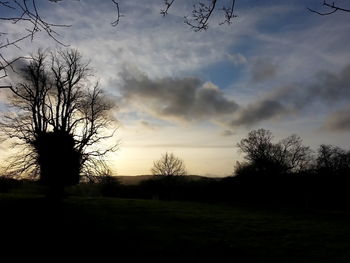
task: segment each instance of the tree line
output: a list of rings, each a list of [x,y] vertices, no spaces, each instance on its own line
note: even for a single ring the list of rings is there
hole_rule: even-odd
[[[237,161],[234,169],[233,176],[237,177],[248,176],[273,176],[304,175],[309,174],[327,176],[343,176],[350,175],[350,152],[337,146],[324,144],[320,145],[316,152],[308,146],[303,145],[303,141],[301,137],[295,134],[286,137],[277,142],[273,142],[273,136],[271,131],[264,129],[253,130],[236,145],[240,152],[244,154],[244,161]],[[159,160],[155,161],[151,171],[154,176],[179,176],[186,175],[186,169],[183,161],[172,153],[165,153]]]
[[[350,151],[336,146],[324,144],[320,145],[316,151],[304,145],[301,137],[295,134],[274,142],[272,132],[264,129],[250,131],[237,145],[244,157],[244,161],[236,163],[233,175],[223,178],[197,178],[193,176],[186,176],[185,166],[183,161],[171,153],[165,153],[159,160],[155,162],[151,171],[155,177],[145,181],[136,186],[122,186],[117,180],[103,184],[104,194],[108,196],[151,198],[170,200],[186,200],[210,202],[225,202],[255,205],[275,205],[285,207],[339,209],[349,210],[350,193],[347,189],[350,185]],[[180,169],[182,173],[176,173]]]
[[[260,129],[249,132],[248,136],[240,141],[237,146],[244,155],[245,162],[237,162],[235,173],[236,176],[253,175],[259,175],[263,176],[274,175],[292,175],[309,174],[331,176],[344,176],[350,174],[350,152],[339,147],[325,144],[320,145],[316,152],[312,151],[308,146],[303,145],[302,140],[299,136],[295,134],[283,139],[276,143],[272,141],[273,137],[270,131],[263,129]]]

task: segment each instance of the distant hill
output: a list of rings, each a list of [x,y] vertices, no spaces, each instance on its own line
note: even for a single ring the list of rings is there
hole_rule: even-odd
[[[151,179],[154,176],[152,175],[138,175],[136,176],[115,176],[122,184],[127,185],[136,185],[145,180]]]
[[[136,185],[142,182],[143,181],[151,179],[155,176],[152,175],[139,175],[135,176],[114,176],[119,179],[122,184],[127,185]],[[206,179],[210,179],[217,180],[222,178],[211,178],[203,176],[195,175],[187,175],[186,178],[195,181]]]

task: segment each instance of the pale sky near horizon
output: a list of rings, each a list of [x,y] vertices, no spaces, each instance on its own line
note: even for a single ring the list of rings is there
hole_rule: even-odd
[[[114,114],[120,123],[116,138],[120,142],[118,151],[106,158],[117,175],[149,174],[154,160],[158,159],[164,152],[172,152],[183,160],[190,174],[225,176],[232,174],[235,162],[242,159],[235,146],[251,129],[263,128],[271,130],[277,141],[294,133],[301,136],[306,144],[316,150],[319,144],[331,144],[350,149],[350,55],[349,49],[350,37],[350,13],[338,12],[330,16],[320,16],[306,10],[308,6],[319,10],[323,1],[314,0],[300,1],[276,1],[236,0],[236,10],[237,16],[231,25],[219,25],[223,15],[218,11],[210,19],[209,30],[201,32],[195,32],[182,22],[185,15],[189,15],[194,1],[176,0],[165,18],[158,13],[163,6],[162,0],[141,1],[137,0],[119,1],[122,16],[118,26],[113,28],[110,24],[115,17],[115,9],[110,0],[101,1],[86,0],[82,1],[62,1],[55,3],[39,0],[38,9],[49,22],[69,24],[70,28],[58,29],[60,41],[78,49],[91,64],[102,88],[115,100],[118,107]],[[6,49],[4,54],[12,57],[33,52],[39,47],[46,49],[54,49],[61,46],[40,32],[32,42],[20,42],[21,49]],[[1,31],[12,33],[18,30],[12,25],[1,22]],[[2,155],[6,155],[6,147],[0,147]]]

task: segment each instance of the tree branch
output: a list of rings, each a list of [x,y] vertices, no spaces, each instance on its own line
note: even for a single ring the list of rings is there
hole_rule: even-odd
[[[115,27],[119,24],[121,15],[120,14],[119,3],[114,0],[111,1],[114,3],[114,4],[116,8],[117,17],[116,20],[111,23],[112,26]]]
[[[319,15],[324,16],[330,15],[338,11],[346,12],[350,12],[350,9],[340,7],[340,6],[335,5],[335,3],[330,4],[326,1],[324,1],[323,4],[323,6],[325,6],[331,9],[331,11],[327,12],[322,12],[312,9],[308,7],[307,8],[309,11],[315,13]]]
[[[166,0],[164,0],[165,8],[163,9],[161,9],[160,14],[163,14],[161,15],[166,16],[168,13],[169,8],[171,7],[175,0],[170,0],[172,1]]]

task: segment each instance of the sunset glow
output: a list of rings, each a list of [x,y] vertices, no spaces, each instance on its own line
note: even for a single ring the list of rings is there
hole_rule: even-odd
[[[272,131],[277,140],[293,134],[299,134],[306,145],[315,150],[322,143],[338,145],[346,149],[350,149],[350,91],[349,14],[338,13],[325,17],[307,11],[306,7],[315,6],[315,1],[239,1],[236,7],[238,14],[231,25],[219,25],[221,16],[214,14],[208,30],[196,33],[183,23],[183,17],[192,7],[187,1],[177,1],[165,18],[159,14],[161,0],[147,1],[147,5],[138,5],[139,1],[120,1],[122,16],[117,28],[111,26],[115,13],[108,0],[94,5],[95,1],[60,1],[54,4],[41,0],[38,7],[49,22],[73,25],[68,28],[60,28],[58,38],[61,42],[79,50],[94,70],[94,78],[118,107],[112,113],[118,121],[118,130],[111,144],[119,141],[119,150],[105,157],[116,175],[134,175],[149,174],[154,161],[166,152],[171,152],[183,160],[189,174],[219,177],[232,175],[236,161],[243,160],[235,145],[251,130],[261,127]],[[40,32],[33,41],[23,41],[20,45],[21,49],[8,49],[3,52],[8,57],[25,56],[40,48],[50,50],[64,47]],[[4,24],[2,31],[15,33],[18,28],[12,24]],[[6,111],[4,94],[0,94],[0,110]],[[2,159],[9,153],[7,147],[1,146]],[[1,79],[1,83],[11,83],[11,78]]]

